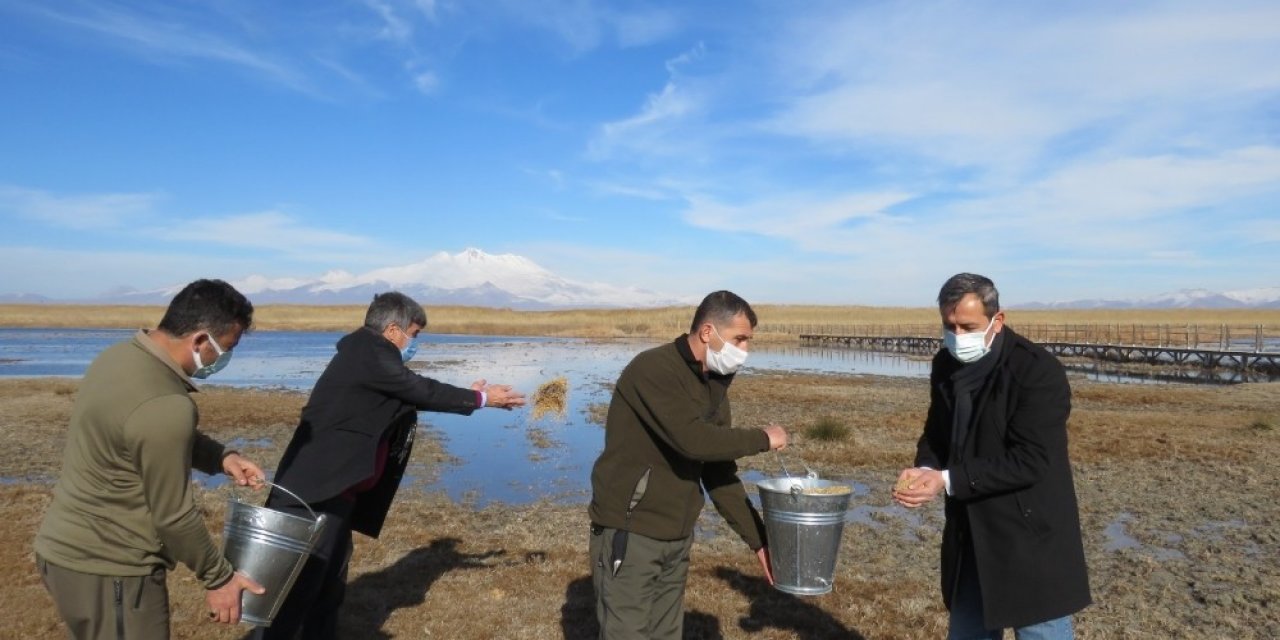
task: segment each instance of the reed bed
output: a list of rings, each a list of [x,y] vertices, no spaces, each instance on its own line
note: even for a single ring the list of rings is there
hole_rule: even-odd
[[[433,333],[454,334],[607,338],[669,338],[688,330],[694,308],[684,306],[644,309],[591,309],[536,311],[460,306],[428,306],[428,330]],[[1271,333],[1280,333],[1280,309],[1171,309],[1021,310],[1008,310],[1008,322],[1015,327],[1030,325],[1086,325],[1128,327],[1138,325],[1264,327]],[[798,333],[851,333],[862,325],[936,327],[939,319],[935,307],[903,307],[776,305],[755,306],[760,321],[756,334],[761,340],[792,339]],[[138,328],[155,326],[163,314],[163,306],[44,304],[0,304],[0,327],[99,328]],[[255,330],[348,331],[363,323],[364,305],[261,305],[255,313]]]

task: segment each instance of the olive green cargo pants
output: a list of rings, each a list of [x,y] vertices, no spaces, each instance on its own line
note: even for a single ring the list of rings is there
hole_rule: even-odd
[[[681,640],[683,625],[683,600],[693,537],[670,541],[657,540],[634,533],[628,533],[625,557],[615,573],[613,569],[612,547],[616,529],[592,526],[589,547],[596,600],[596,613],[603,640],[653,639]]]
[[[37,568],[71,637],[76,640],[165,640],[169,638],[169,604],[164,567],[158,567],[148,576],[102,576],[82,573],[54,565],[37,556]]]

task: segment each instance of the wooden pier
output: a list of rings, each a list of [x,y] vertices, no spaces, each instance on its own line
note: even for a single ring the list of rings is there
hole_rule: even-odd
[[[1223,369],[1246,370],[1280,374],[1280,351],[1255,351],[1155,345],[1134,345],[1073,342],[1039,342],[1040,346],[1059,357],[1091,359],[1101,361]],[[942,347],[942,340],[936,337],[904,336],[799,334],[800,342],[805,345],[840,347],[873,351],[884,351],[921,354],[932,354]]]

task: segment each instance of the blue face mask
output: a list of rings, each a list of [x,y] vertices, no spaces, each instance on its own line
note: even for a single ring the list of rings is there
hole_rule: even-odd
[[[406,347],[400,350],[402,362],[406,363],[412,359],[416,353],[418,347],[416,337],[410,337],[409,342]]]
[[[413,358],[417,351],[418,346],[416,336],[411,336],[405,331],[397,326],[397,327],[406,338],[408,338],[408,342],[404,348],[400,349],[400,351],[402,362],[406,363]]]
[[[207,365],[203,364],[198,348],[194,353],[194,361],[196,368],[191,377],[199,379],[205,379],[223,369],[230,361],[232,357],[232,352],[223,350],[211,334],[207,334],[211,345],[217,354],[215,361]]]

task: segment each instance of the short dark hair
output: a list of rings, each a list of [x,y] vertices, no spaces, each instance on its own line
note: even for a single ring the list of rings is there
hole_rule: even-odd
[[[377,332],[383,332],[390,324],[395,324],[405,331],[409,329],[410,325],[415,324],[425,328],[427,321],[426,314],[421,305],[405,294],[395,291],[391,291],[386,293],[376,294],[368,308],[363,326]]]
[[[161,331],[173,336],[184,336],[203,329],[216,336],[222,336],[238,328],[247,331],[251,329],[254,308],[246,297],[225,281],[217,279],[199,279],[185,286],[172,300],[158,326]]]
[[[983,303],[985,317],[991,318],[1000,311],[999,294],[992,280],[984,276],[971,273],[961,273],[953,276],[944,283],[938,295],[938,304],[940,309],[945,311],[953,307],[967,294],[976,294]]]
[[[757,316],[748,303],[741,297],[727,290],[720,290],[707,295],[702,301],[695,312],[690,328],[690,333],[695,333],[703,323],[710,322],[714,325],[721,326],[731,323],[738,314],[745,314],[753,328],[757,325]]]

